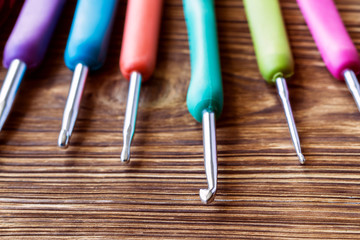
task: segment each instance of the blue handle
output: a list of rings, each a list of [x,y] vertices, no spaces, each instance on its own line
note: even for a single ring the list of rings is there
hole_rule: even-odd
[[[77,64],[81,63],[89,67],[90,70],[95,70],[101,67],[105,60],[112,27],[115,16],[116,8],[118,0],[78,0],[77,6],[75,12],[72,25],[65,52],[65,64],[69,69],[74,70]]]

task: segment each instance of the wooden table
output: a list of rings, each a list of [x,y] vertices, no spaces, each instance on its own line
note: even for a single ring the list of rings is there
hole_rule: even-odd
[[[11,114],[0,137],[0,239],[245,239],[360,239],[360,114],[344,83],[333,79],[325,67],[296,4],[295,0],[281,0],[282,7],[296,63],[296,74],[288,84],[295,118],[307,162],[305,166],[300,166],[291,142],[283,111],[275,89],[265,83],[258,71],[243,7],[241,0],[216,0],[225,100],[223,115],[217,123],[219,166],[218,194],[214,204],[205,206],[199,201],[198,190],[206,186],[203,162],[202,127],[188,113],[185,101],[190,75],[189,52],[181,0],[166,0],[161,36],[157,68],[151,80],[142,86],[137,125],[132,151],[131,165],[121,165],[119,158],[122,142],[122,129],[128,85],[121,75],[118,66],[126,3],[121,1],[106,63],[102,70],[89,74],[70,148],[65,151],[58,148],[56,144],[72,73],[64,66],[63,55],[76,1],[70,0],[66,6],[47,55],[41,68],[26,75]],[[335,0],[352,38],[360,49],[360,0]],[[16,17],[14,13],[0,34],[2,51]],[[7,69],[1,68],[0,79],[4,78]]]

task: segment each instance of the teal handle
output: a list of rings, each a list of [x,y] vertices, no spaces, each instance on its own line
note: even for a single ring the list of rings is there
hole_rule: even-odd
[[[213,0],[183,0],[184,11],[188,32],[189,38],[191,65],[191,79],[187,96],[187,103],[188,109],[191,114],[197,121],[202,122],[203,111],[208,110],[213,111],[218,118],[223,110],[223,92],[218,44],[215,12]]]
[[[244,5],[255,49],[258,64],[261,73],[265,80],[272,84],[275,81],[277,77],[290,77],[294,71],[294,62],[284,23],[281,12],[280,6],[278,0],[244,0]]]
[[[64,57],[65,59],[65,63],[69,69],[74,70],[77,64],[81,63],[89,67],[90,70],[95,70],[101,67],[105,61],[108,45],[110,39],[111,31],[118,1],[119,0],[78,0],[66,48]]]

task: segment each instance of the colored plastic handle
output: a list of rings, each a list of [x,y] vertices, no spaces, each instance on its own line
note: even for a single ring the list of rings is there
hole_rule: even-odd
[[[217,33],[215,9],[213,0],[183,0],[184,10],[189,39],[191,64],[191,79],[187,96],[187,102],[188,110],[197,121],[202,122],[203,110],[209,110],[215,112],[217,118],[219,117],[223,108],[223,91]]]
[[[344,25],[333,1],[331,0],[297,0],[298,4],[307,23],[324,61],[331,74],[336,78],[340,80],[344,80],[343,72],[348,69],[358,73],[360,72],[360,59],[357,50],[348,33]]]
[[[291,76],[294,71],[294,62],[291,51],[278,0],[244,0],[244,5],[255,49],[258,65],[261,73],[265,80],[270,83],[274,83],[277,77],[281,76],[286,78]]]
[[[13,60],[18,59],[24,62],[27,66],[27,68],[34,68],[41,64],[44,57],[53,33],[66,0],[26,0],[23,6],[19,16],[5,47],[4,52],[3,64],[7,69]]]
[[[114,18],[118,1],[119,0],[78,0],[77,6],[75,12],[65,52],[65,64],[69,69],[74,70],[77,64],[81,63],[87,66],[91,70],[96,70],[104,64],[106,57],[109,42]]]
[[[147,80],[152,74],[155,68],[159,34],[162,11],[163,0],[129,0],[128,3],[125,22],[124,32],[120,60],[120,69],[125,78],[129,79],[132,72],[136,71],[141,73],[143,81]]]

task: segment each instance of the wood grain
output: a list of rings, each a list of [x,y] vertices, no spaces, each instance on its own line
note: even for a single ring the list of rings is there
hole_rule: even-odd
[[[241,0],[216,0],[225,100],[223,116],[217,123],[219,163],[219,188],[217,197],[213,205],[205,206],[199,202],[198,190],[206,185],[202,155],[202,138],[201,125],[194,120],[187,111],[185,99],[190,76],[189,52],[181,0],[166,0],[162,26],[157,68],[152,80],[142,85],[137,126],[132,151],[131,165],[122,165],[119,160],[122,141],[121,129],[123,122],[128,85],[119,72],[118,65],[126,3],[121,1],[112,38],[107,62],[101,70],[89,76],[70,148],[66,151],[58,150],[56,143],[64,106],[72,74],[64,65],[63,54],[76,1],[69,0],[45,60],[41,68],[26,75],[11,115],[0,137],[0,239],[246,239],[360,239],[360,115],[344,83],[333,79],[326,69],[294,0],[281,0],[282,7],[296,63],[296,74],[289,82],[291,101],[307,164],[299,166],[289,135],[283,111],[274,88],[266,84],[259,74]],[[335,0],[351,36],[360,50],[360,0]],[[15,12],[0,33],[0,46],[2,51],[16,17]],[[0,68],[0,79],[4,78],[7,69]]]

